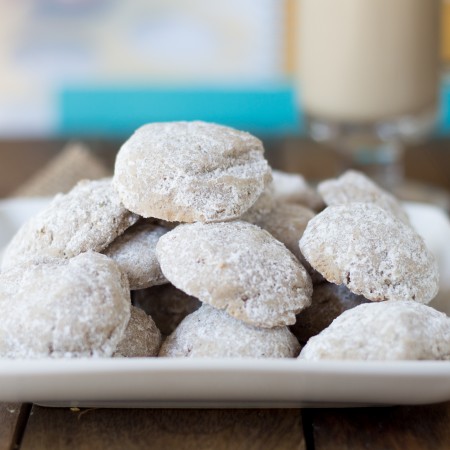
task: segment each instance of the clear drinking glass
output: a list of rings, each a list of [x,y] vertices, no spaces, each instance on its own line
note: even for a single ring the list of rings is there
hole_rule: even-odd
[[[299,0],[299,93],[306,116],[308,132],[313,139],[329,144],[342,155],[343,165],[364,171],[386,187],[395,187],[403,180],[403,167],[402,160],[404,145],[424,139],[434,129],[438,102],[439,72],[439,24],[440,0]]]

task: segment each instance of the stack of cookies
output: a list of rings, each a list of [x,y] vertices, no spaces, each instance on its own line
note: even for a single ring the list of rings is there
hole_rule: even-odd
[[[82,181],[66,195],[57,195],[48,208],[22,226],[5,251],[0,274],[0,357],[16,358],[65,357],[254,357],[320,359],[450,359],[450,318],[425,305],[438,293],[438,272],[435,260],[411,226],[399,202],[359,173],[349,172],[341,178],[320,183],[317,193],[301,176],[272,171],[263,155],[263,143],[252,135],[223,126],[201,122],[151,123],[138,129],[118,152],[113,180]]]

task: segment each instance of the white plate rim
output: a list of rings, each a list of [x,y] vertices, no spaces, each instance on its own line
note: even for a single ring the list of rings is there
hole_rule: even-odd
[[[128,407],[277,407],[321,406],[408,404],[420,404],[450,401],[450,361],[305,361],[293,359],[194,359],[138,358],[86,359],[68,360],[0,360],[0,401],[29,401],[51,406]]]

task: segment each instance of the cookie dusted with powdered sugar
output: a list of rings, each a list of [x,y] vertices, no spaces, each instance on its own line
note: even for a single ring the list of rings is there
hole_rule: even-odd
[[[289,173],[277,170],[272,170],[273,182],[273,194],[276,201],[280,202],[300,204],[316,211],[321,210],[324,206],[323,200],[316,190],[310,186],[302,175],[298,174]]]
[[[369,203],[373,203],[384,209],[406,224],[410,223],[406,212],[399,201],[392,195],[378,186],[366,176],[359,172],[350,170],[346,172],[337,179],[332,179],[321,182],[318,186],[318,190],[327,205],[331,206],[356,202]]]
[[[422,238],[411,228],[377,205],[369,203],[350,203],[350,204],[328,207],[309,222],[300,242],[300,249],[311,265],[329,281],[338,284],[344,284],[353,292],[374,301],[393,300],[412,300],[426,304],[436,296],[439,286],[439,274],[436,260],[426,246]]]
[[[161,345],[161,334],[151,317],[142,310],[133,306],[131,308],[131,316],[123,336],[113,356],[116,357],[148,357],[157,356]]]
[[[241,221],[227,223],[207,224],[200,223],[181,225],[160,238],[156,251],[163,273],[170,282],[183,291],[219,309],[223,309],[233,317],[260,327],[276,327],[295,323],[295,315],[311,303],[312,284],[308,274],[295,257],[286,247],[267,232],[254,225]]]
[[[344,285],[338,285],[331,283],[324,283],[314,286],[311,306],[306,309],[297,315],[297,322],[290,329],[300,342],[304,344],[313,336],[318,334],[332,323],[332,321],[344,312],[361,304],[371,302],[362,296],[354,294]]]
[[[287,327],[283,327],[268,329],[254,327],[246,324],[229,316],[223,311],[218,310],[208,305],[203,305],[199,310],[186,317],[177,328],[164,342],[158,356],[171,357],[210,357],[214,358],[229,357],[274,358],[283,358],[296,357],[301,349],[297,340]]]
[[[130,317],[130,297],[128,281],[111,259],[98,253],[88,252],[67,260],[55,260],[50,263],[35,265],[20,265],[0,274],[0,357],[14,358],[69,357],[107,357],[112,355],[123,336]]]
[[[279,241],[283,243],[299,260],[309,273],[314,284],[320,283],[324,281],[323,277],[311,267],[307,260],[303,256],[299,247],[299,241],[302,236],[307,224],[315,215],[313,211],[303,206],[291,203],[279,203],[269,208],[263,208],[257,209],[253,207],[250,210],[250,214],[247,213],[241,218],[266,230]],[[268,205],[267,201],[262,204]],[[260,199],[256,204],[260,204]]]
[[[273,193],[273,184],[269,183],[259,197],[252,207],[243,214],[239,219],[255,224],[263,220],[264,217],[272,211],[276,204],[275,199]]]
[[[155,252],[157,242],[162,235],[169,231],[167,228],[142,220],[127,230],[102,252],[114,260],[128,277],[131,290],[145,289],[151,286],[167,283],[166,279],[162,273]]]
[[[285,203],[279,203],[266,214],[262,215],[253,223],[266,230],[273,236],[282,243],[304,264],[305,260],[299,248],[299,241],[308,223],[315,215],[313,211],[300,205]]]
[[[169,221],[192,222],[214,222],[228,220],[239,217],[254,204],[271,178],[271,170],[263,156],[263,146],[260,140],[248,133],[239,131],[228,127],[198,121],[196,122],[177,122],[148,124],[138,129],[122,147],[117,156],[113,183],[126,207],[130,210],[144,217],[153,217]]]
[[[37,259],[41,260],[47,258],[70,258],[87,251],[101,251],[138,220],[138,216],[129,212],[121,203],[118,195],[112,188],[110,178],[96,181],[81,181],[67,194],[60,194],[56,196],[48,207],[25,223],[13,238],[3,255],[2,270]]]
[[[443,313],[437,311],[430,307],[414,302],[406,301],[363,304],[345,312],[340,316],[326,329],[316,336],[311,338],[301,352],[299,358],[305,360],[337,359],[348,360],[450,360],[450,318]]]
[[[195,311],[201,306],[201,302],[196,298],[186,294],[169,283],[161,286],[154,286],[150,288],[134,292],[132,301],[134,305],[144,310],[147,314],[151,316],[162,333],[167,336],[172,333],[182,320],[188,315]]]

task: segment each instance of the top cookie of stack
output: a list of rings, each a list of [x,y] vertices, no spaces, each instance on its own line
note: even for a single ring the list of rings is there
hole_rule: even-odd
[[[146,218],[151,217],[169,221],[188,222],[216,222],[238,218],[253,205],[271,178],[271,170],[263,155],[263,146],[261,141],[250,134],[223,126],[201,122],[173,122],[169,123],[152,123],[139,128],[122,147],[117,156],[113,184],[126,208]]]

